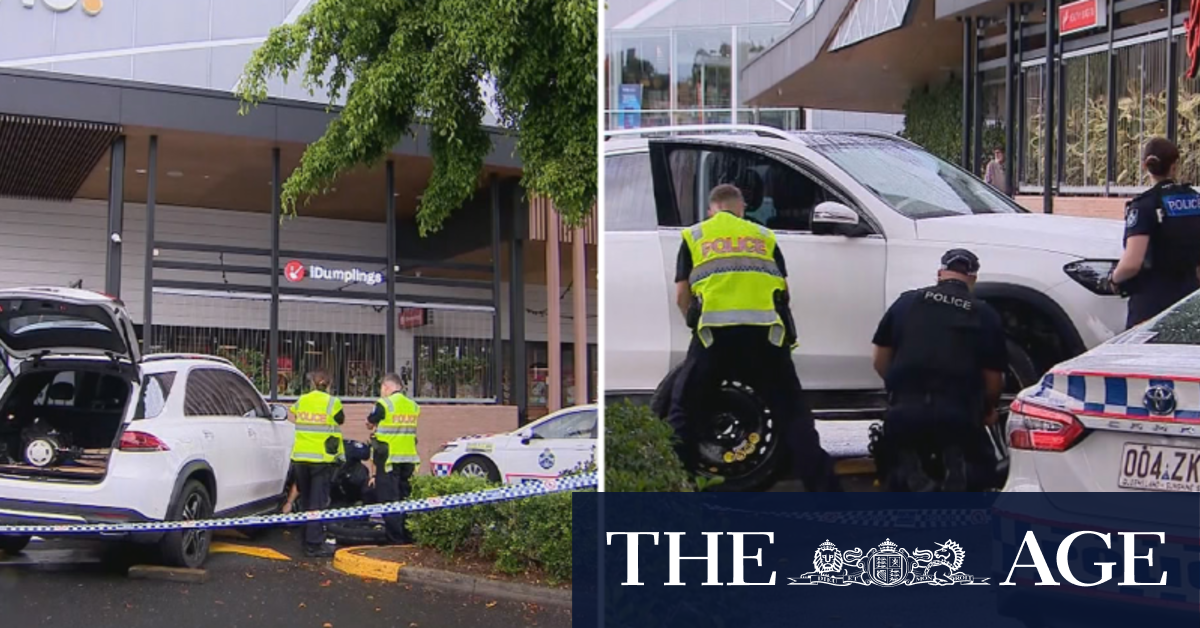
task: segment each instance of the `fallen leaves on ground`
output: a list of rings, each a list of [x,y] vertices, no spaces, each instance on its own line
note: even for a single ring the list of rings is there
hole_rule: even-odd
[[[298,608],[302,609],[306,608],[306,604],[302,602],[300,604],[299,602]]]
[[[486,608],[492,608],[496,606],[498,602],[496,601],[491,601],[485,604]]]
[[[326,580],[321,583],[320,584],[321,587],[328,587],[332,584],[331,580]]]

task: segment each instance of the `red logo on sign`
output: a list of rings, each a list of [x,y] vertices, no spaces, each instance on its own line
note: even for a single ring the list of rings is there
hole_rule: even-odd
[[[398,314],[398,327],[402,329],[408,329],[420,327],[426,324],[426,311],[421,308],[402,308]]]
[[[285,278],[289,281],[296,282],[303,280],[305,278],[306,272],[305,266],[301,262],[293,260],[288,262],[285,266],[284,271]]]
[[[1059,10],[1060,33],[1065,34],[1080,30],[1094,27],[1100,25],[1100,16],[1101,6],[1099,0],[1082,0],[1062,6]]]

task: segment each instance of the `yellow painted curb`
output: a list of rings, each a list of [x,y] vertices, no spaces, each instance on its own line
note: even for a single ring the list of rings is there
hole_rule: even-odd
[[[356,550],[374,549],[371,547],[357,547],[338,550],[335,554],[333,562],[333,568],[349,575],[357,577],[393,582],[397,582],[399,578],[399,573],[405,563],[396,562],[372,558],[356,552]]]
[[[218,554],[223,553],[246,555],[259,558],[284,561],[291,561],[290,557],[270,548],[254,547],[221,542],[213,542],[210,548],[210,553]]]
[[[843,475],[868,475],[876,473],[876,468],[873,459],[869,458],[851,458],[835,461],[835,474],[840,476]]]

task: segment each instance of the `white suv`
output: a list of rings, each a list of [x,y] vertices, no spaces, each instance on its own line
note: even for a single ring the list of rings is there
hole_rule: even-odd
[[[969,247],[983,264],[976,292],[1001,312],[1010,341],[1009,389],[1013,393],[1033,383],[1044,370],[1105,340],[1123,328],[1124,301],[1101,293],[1100,282],[1122,253],[1122,222],[1030,213],[968,173],[896,136],[861,132],[784,132],[771,128],[707,126],[610,132],[605,145],[605,361],[606,397],[649,398],[685,355],[691,335],[674,303],[674,276],[682,229],[704,219],[709,191],[722,182],[737,185],[746,197],[748,217],[774,230],[786,261],[792,308],[800,339],[793,359],[819,418],[877,418],[882,407],[882,384],[872,367],[872,336],[885,310],[902,292],[934,283],[941,255],[951,247]],[[747,488],[766,484],[779,467],[769,415],[754,410],[758,402],[733,385],[715,416],[709,449],[736,462],[721,468],[728,488]],[[659,394],[654,406],[661,414],[665,409],[665,395]]]
[[[0,290],[0,342],[7,368],[0,383],[0,498],[0,524],[53,524],[170,521],[273,512],[282,504],[294,432],[285,407],[268,405],[247,378],[227,360],[208,356],[172,355],[140,356],[134,329],[121,302],[104,295],[80,290],[49,288]],[[159,543],[165,563],[196,568],[207,558],[212,533],[195,531],[131,536],[134,541]],[[30,540],[28,536],[0,535],[0,551],[20,552]]]

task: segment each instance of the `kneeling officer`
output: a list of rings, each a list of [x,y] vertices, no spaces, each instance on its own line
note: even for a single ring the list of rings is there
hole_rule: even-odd
[[[983,423],[994,424],[1007,361],[1006,340],[998,312],[971,294],[980,265],[977,256],[964,249],[953,249],[943,255],[936,285],[902,294],[883,316],[874,338],[874,367],[886,383],[889,405],[884,425],[886,449],[896,453],[896,464],[889,476],[890,490],[931,491],[938,485],[922,470],[919,452],[941,452],[946,469],[942,491],[963,491],[988,481],[995,462]]]

